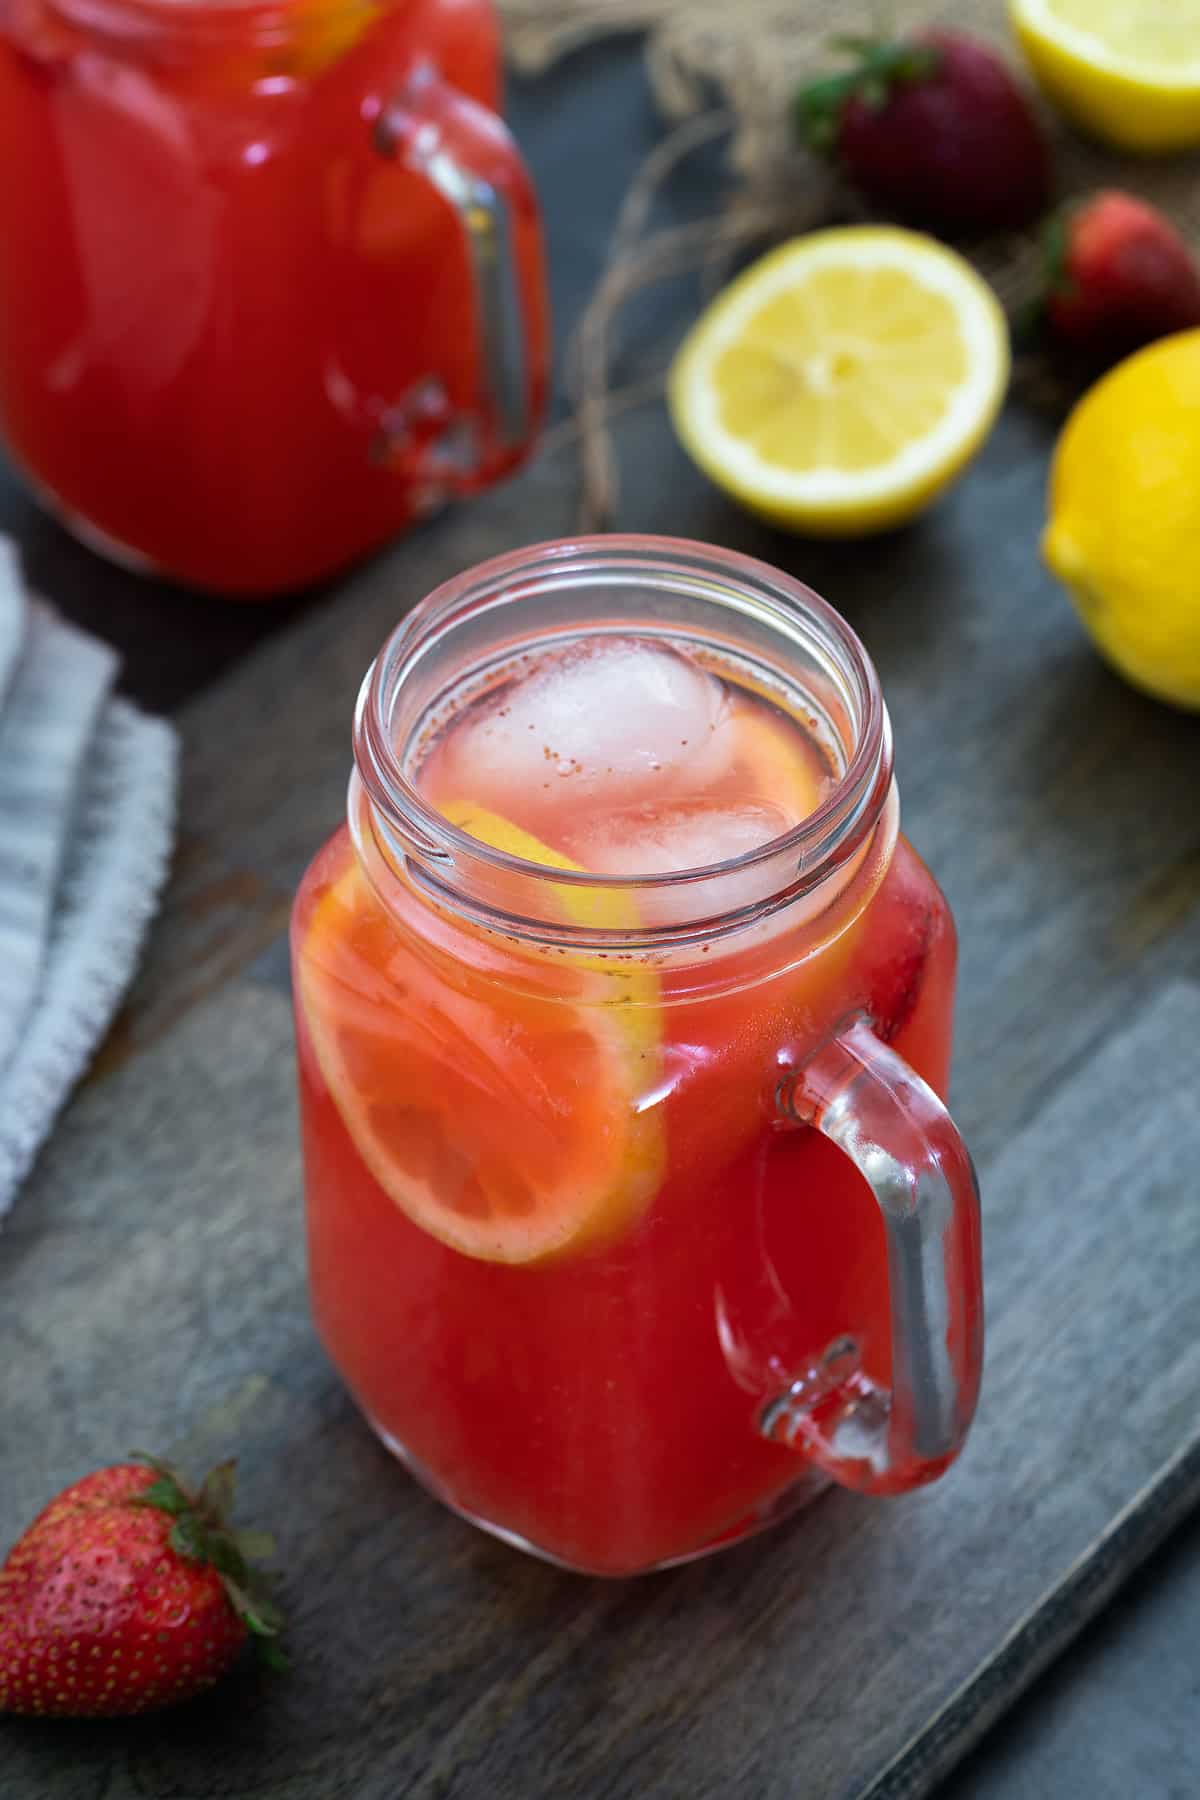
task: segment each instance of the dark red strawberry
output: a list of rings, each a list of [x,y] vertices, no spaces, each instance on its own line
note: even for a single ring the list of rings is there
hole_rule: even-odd
[[[952,930],[929,871],[905,838],[898,838],[886,884],[870,915],[871,929],[863,934],[861,952],[855,963],[855,1002],[864,1006],[876,1035],[892,1045],[909,1025],[921,999],[926,980],[932,972],[943,984],[949,972],[943,939]]]
[[[1050,226],[1047,236],[1047,281],[1041,313],[1049,335],[1091,363],[1110,362],[1161,336],[1200,325],[1200,270],[1189,248],[1171,222],[1158,209],[1118,189],[1099,192]]]
[[[167,1464],[148,1458],[96,1471],[62,1492],[33,1521],[0,1568],[0,1711],[45,1715],[96,1716],[138,1713],[187,1699],[213,1683],[230,1667],[250,1632],[272,1640],[280,1623],[273,1609],[257,1594],[247,1558],[271,1550],[264,1533],[234,1533],[226,1523],[233,1487],[233,1463],[222,1464],[194,1493]]]
[[[931,908],[923,905],[906,910],[896,928],[887,963],[874,972],[869,1001],[871,1024],[877,1035],[886,1043],[892,1043],[907,1023],[919,999],[926,962],[932,945],[935,920]]]
[[[928,30],[894,42],[863,38],[837,40],[856,60],[850,70],[806,86],[798,96],[798,123],[809,145],[836,156],[850,179],[880,211],[943,231],[978,231],[1025,226],[1045,210],[1052,186],[1049,144],[1026,94],[1000,56],[986,44],[951,30]]]

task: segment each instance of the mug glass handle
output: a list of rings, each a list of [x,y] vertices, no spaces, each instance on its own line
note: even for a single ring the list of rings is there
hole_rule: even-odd
[[[512,466],[529,445],[539,425],[545,404],[548,324],[540,216],[533,186],[514,141],[499,118],[444,80],[431,60],[422,56],[396,91],[373,107],[372,140],[377,153],[423,176],[452,208],[460,224],[469,280],[474,294],[479,376],[475,415],[468,438],[456,438],[437,390],[410,397],[411,417],[403,420],[404,435],[427,465],[420,471],[444,492],[470,493]]]
[[[891,1321],[891,1386],[887,1389],[864,1373],[853,1336],[836,1339],[816,1363],[768,1401],[759,1418],[764,1436],[799,1450],[844,1486],[871,1493],[899,1492],[936,1478],[955,1457],[972,1419],[981,1376],[983,1311],[978,1187],[969,1153],[938,1095],[859,1018],[852,1020],[802,1065],[784,1075],[776,1093],[783,1122],[814,1127],[840,1148],[862,1173],[880,1209],[885,1229]]]

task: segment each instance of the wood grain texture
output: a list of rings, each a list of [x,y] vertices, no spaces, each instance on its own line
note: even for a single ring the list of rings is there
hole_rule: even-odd
[[[287,972],[279,934],[294,879],[343,809],[352,699],[371,655],[406,607],[472,560],[572,528],[574,473],[566,456],[424,529],[308,604],[246,612],[135,580],[97,563],[0,483],[0,519],[21,532],[28,569],[77,619],[123,643],[131,692],[171,705],[228,671],[184,709],[184,841],[167,905],[124,1018],[0,1241],[0,1539],[10,1537],[58,1483],[141,1440],[178,1445],[198,1460],[241,1445],[247,1513],[274,1511],[289,1556],[296,1673],[281,1685],[242,1670],[228,1690],[171,1719],[97,1728],[0,1727],[2,1800],[380,1800],[413,1796],[574,1800],[687,1795],[799,1800],[923,1794],[1196,1497],[1197,1374],[1186,1331],[1199,1299],[1191,1225],[1198,1128],[1167,1074],[1196,1072],[1194,998],[1154,999],[1172,976],[1200,977],[1200,723],[1141,699],[1104,671],[1035,553],[1054,417],[1014,401],[969,477],[916,528],[862,545],[803,544],[748,521],[694,475],[653,410],[621,425],[624,528],[696,535],[756,553],[810,580],[860,629],[880,669],[895,722],[906,826],[951,895],[963,941],[954,1107],[984,1166],[991,1349],[983,1415],[962,1467],[937,1491],[885,1508],[831,1495],[784,1531],[699,1568],[614,1589],[565,1577],[518,1558],[451,1519],[400,1474],[364,1430],[312,1340],[303,1291],[289,1025],[278,991]],[[549,220],[557,318],[567,327],[594,275],[623,182],[655,129],[629,48],[571,63],[523,114]],[[683,318],[673,294],[620,360],[618,380],[645,374]],[[1165,1227],[1122,1257],[1115,1219],[1128,1206]],[[613,153],[581,167],[574,146],[602,131]],[[1011,1792],[1021,1800],[1067,1789],[1028,1781],[1019,1765]],[[1133,1738],[1138,1704],[1115,1697],[1110,1711]]]
[[[1200,1616],[1200,1512],[1193,1513],[1135,1575],[1071,1647],[937,1789],[937,1800],[1020,1800],[1024,1796],[1086,1796],[1088,1800],[1128,1800],[1134,1795],[1163,1800],[1189,1800],[1196,1788],[1195,1714],[1200,1673],[1188,1647],[1196,1642],[1195,1620]]]
[[[288,1009],[280,995],[243,984],[200,1006],[160,1045],[78,1099],[18,1206],[0,1265],[0,1369],[5,1370],[0,1535],[10,1534],[54,1487],[125,1443],[171,1443],[196,1462],[242,1445],[245,1514],[274,1521],[286,1558],[294,1671],[283,1680],[243,1667],[224,1690],[175,1715],[114,1726],[7,1724],[0,1736],[0,1792],[17,1800],[398,1800],[398,1796],[653,1797],[874,1800],[924,1794],[1011,1695],[1200,1490],[1200,1346],[1194,1328],[1200,1217],[1190,1187],[1200,1148],[1195,1095],[1169,1081],[1200,1035],[1200,989],[1176,985],[1141,1012],[987,1164],[989,1359],[981,1416],[962,1463],[938,1488],[887,1504],[832,1492],[787,1526],[711,1561],[661,1576],[612,1585],[561,1574],[494,1543],[431,1502],[368,1436],[314,1342],[305,1309]],[[1007,1661],[1014,1635],[1034,1631],[1024,1656]]]
[[[652,416],[625,430],[630,524],[721,539],[794,569],[836,601],[863,635],[879,666],[895,721],[906,827],[949,891],[963,935],[955,1109],[984,1166],[993,1341],[984,1413],[964,1467],[933,1495],[873,1511],[832,1495],[785,1533],[702,1568],[614,1591],[529,1566],[452,1521],[401,1477],[367,1437],[311,1341],[302,1292],[288,1033],[281,999],[235,985],[249,968],[284,983],[279,934],[291,885],[343,809],[352,698],[371,655],[406,606],[473,559],[570,528],[571,465],[551,463],[400,545],[183,710],[185,841],[166,908],[119,1032],[0,1246],[0,1532],[12,1532],[58,1481],[136,1441],[192,1438],[201,1456],[243,1444],[251,1509],[277,1510],[294,1560],[299,1639],[297,1676],[281,1690],[239,1676],[242,1706],[215,1699],[173,1722],[61,1735],[13,1726],[0,1739],[0,1793],[17,1799],[394,1800],[397,1795],[802,1796],[920,1794],[934,1782],[1196,1495],[1193,1462],[1173,1489],[1161,1469],[1194,1429],[1197,1376],[1159,1343],[1197,1279],[1182,1255],[1164,1273],[1179,1285],[1172,1321],[1148,1320],[1138,1348],[1167,1381],[1108,1474],[1086,1459],[1100,1391],[1134,1366],[1115,1352],[1122,1282],[1142,1270],[1141,1251],[1115,1267],[1092,1182],[1104,1179],[1121,1094],[1103,1086],[1097,1139],[1006,1186],[999,1160],[1094,1079],[1106,1042],[1173,973],[1200,975],[1196,865],[1200,729],[1110,678],[1033,557],[1048,434],[1039,420],[1010,410],[967,485],[916,531],[861,547],[798,545],[740,519],[688,472]],[[997,1238],[1024,1195],[1041,1214],[1037,1260],[1077,1313],[1100,1320],[1058,1441],[1047,1442],[1036,1307],[1011,1326],[1006,1354],[1027,1373],[1005,1390]],[[993,1409],[1004,1402],[1037,1428],[1032,1467],[1013,1451],[1012,1423]],[[1149,1481],[1124,1535],[1095,1550],[1113,1517]]]

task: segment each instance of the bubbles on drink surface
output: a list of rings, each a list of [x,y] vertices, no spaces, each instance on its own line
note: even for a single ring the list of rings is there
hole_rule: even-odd
[[[457,706],[422,751],[415,778],[429,802],[448,810],[468,801],[501,816],[586,870],[605,875],[655,876],[708,866],[751,853],[794,828],[820,805],[835,784],[833,760],[810,726],[767,697],[668,643],[652,638],[595,636],[520,659],[481,696]]]

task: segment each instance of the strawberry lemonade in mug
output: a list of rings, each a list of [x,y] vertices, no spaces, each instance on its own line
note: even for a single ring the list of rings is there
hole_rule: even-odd
[[[315,857],[294,907],[293,943],[312,1296],[321,1339],[377,1433],[437,1496],[505,1540],[580,1571],[625,1575],[695,1556],[777,1520],[829,1478],[868,1494],[897,1494],[938,1477],[957,1456],[972,1418],[981,1370],[982,1313],[978,1198],[969,1156],[945,1109],[955,969],[955,932],[943,895],[899,830],[889,722],[872,663],[842,618],[800,583],[748,558],[683,540],[607,537],[541,546],[484,564],[439,588],[396,629],[366,677],[357,711],[348,822]]]

